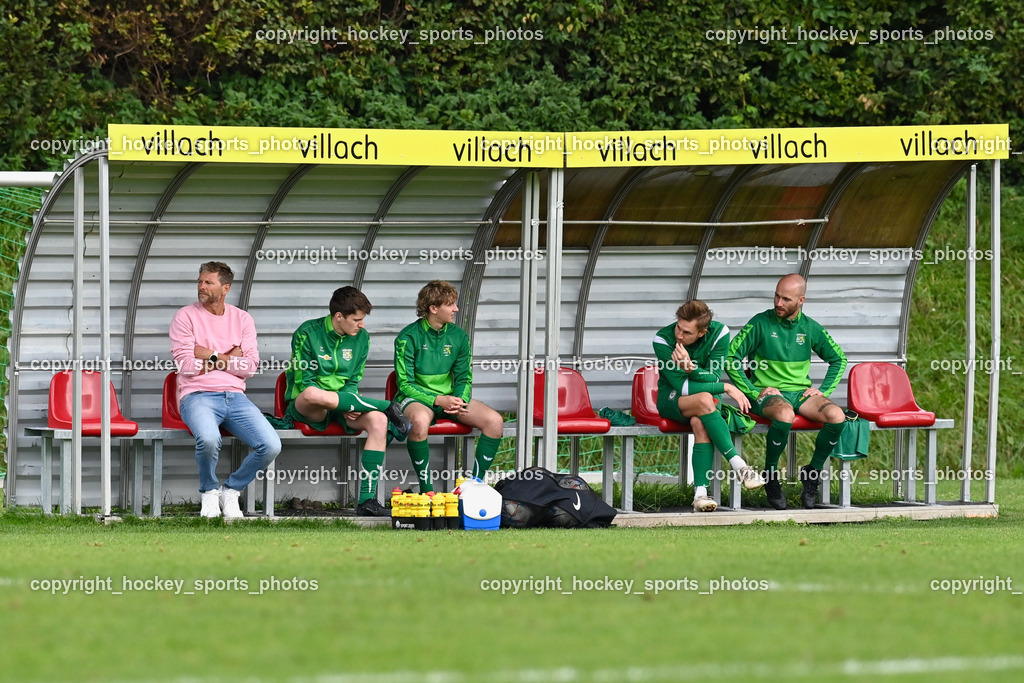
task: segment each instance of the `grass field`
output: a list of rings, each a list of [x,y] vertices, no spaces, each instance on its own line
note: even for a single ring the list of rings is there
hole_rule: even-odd
[[[224,523],[192,519],[137,520],[104,527],[88,518],[46,518],[19,510],[0,517],[0,602],[3,612],[3,681],[436,681],[673,681],[707,679],[924,680],[1020,680],[1024,672],[1019,636],[1024,630],[1024,480],[998,481],[999,518],[816,526],[761,524],[743,527],[469,532],[400,532],[310,521]],[[952,580],[980,580],[953,592]]]

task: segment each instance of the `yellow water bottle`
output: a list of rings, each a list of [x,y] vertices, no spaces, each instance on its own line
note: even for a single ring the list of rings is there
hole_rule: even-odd
[[[459,514],[459,500],[457,495],[453,493],[445,493],[445,516],[447,528],[456,530],[461,528],[461,518]]]
[[[445,508],[445,498],[446,494],[442,493],[434,493],[431,502],[431,518],[432,524],[431,526],[433,530],[446,529]]]
[[[424,494],[410,494],[413,501],[412,513],[414,526],[415,530],[429,530],[431,525],[430,514],[430,502],[428,496]]]
[[[406,517],[405,502],[405,494],[397,487],[392,491],[391,502],[391,514],[392,528],[397,529],[402,528],[403,517]]]

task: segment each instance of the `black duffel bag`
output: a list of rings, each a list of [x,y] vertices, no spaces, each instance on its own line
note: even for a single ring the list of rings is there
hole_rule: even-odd
[[[501,527],[523,528],[534,527],[567,528],[597,528],[610,526],[616,514],[616,510],[601,499],[581,477],[565,474],[555,474],[541,467],[531,467],[516,473],[498,482],[494,487],[503,497]]]

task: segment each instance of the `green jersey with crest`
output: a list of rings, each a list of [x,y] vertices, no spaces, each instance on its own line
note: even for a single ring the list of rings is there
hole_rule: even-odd
[[[313,385],[328,391],[344,391],[358,394],[358,385],[362,378],[369,349],[369,333],[361,328],[356,335],[337,334],[329,316],[305,321],[294,333],[292,339],[292,351],[288,376],[287,400],[292,401],[306,388]]]
[[[719,394],[725,390],[721,377],[725,357],[729,344],[729,328],[719,321],[711,320],[708,325],[706,333],[691,345],[685,347],[690,358],[697,367],[692,371],[687,373],[671,359],[676,343],[675,332],[676,322],[657,331],[653,341],[654,352],[658,359],[659,374],[658,391],[658,400],[675,400],[681,395],[692,395],[703,392]]]
[[[469,403],[472,385],[471,349],[468,334],[456,325],[447,323],[439,330],[432,328],[425,318],[421,318],[402,329],[395,341],[395,356],[394,360],[398,392],[396,399],[400,401],[410,398],[429,406],[433,406],[435,397],[443,395],[453,395]]]
[[[725,368],[734,384],[754,401],[764,387],[772,387],[784,392],[801,391],[813,386],[809,374],[812,351],[830,366],[819,388],[826,398],[838,387],[848,362],[844,352],[821,325],[801,312],[792,320],[779,318],[772,308],[753,317],[732,340]],[[743,360],[747,360],[753,368],[749,380],[743,370]]]

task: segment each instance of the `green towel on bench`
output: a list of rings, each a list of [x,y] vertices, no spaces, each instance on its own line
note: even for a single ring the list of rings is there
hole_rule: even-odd
[[[753,418],[747,415],[742,414],[737,407],[720,401],[719,408],[722,416],[732,433],[739,434],[745,434],[751,431],[756,424]]]
[[[870,423],[861,417],[855,420],[846,419],[845,427],[831,456],[844,460],[852,460],[867,457],[869,450]]]
[[[264,416],[270,424],[270,425],[276,429],[294,429],[294,423],[289,417],[282,417],[278,418],[266,413],[263,413]]]
[[[630,415],[624,412],[613,409],[609,407],[602,407],[597,413],[599,417],[609,420],[612,426],[630,426],[635,425],[635,419]]]

